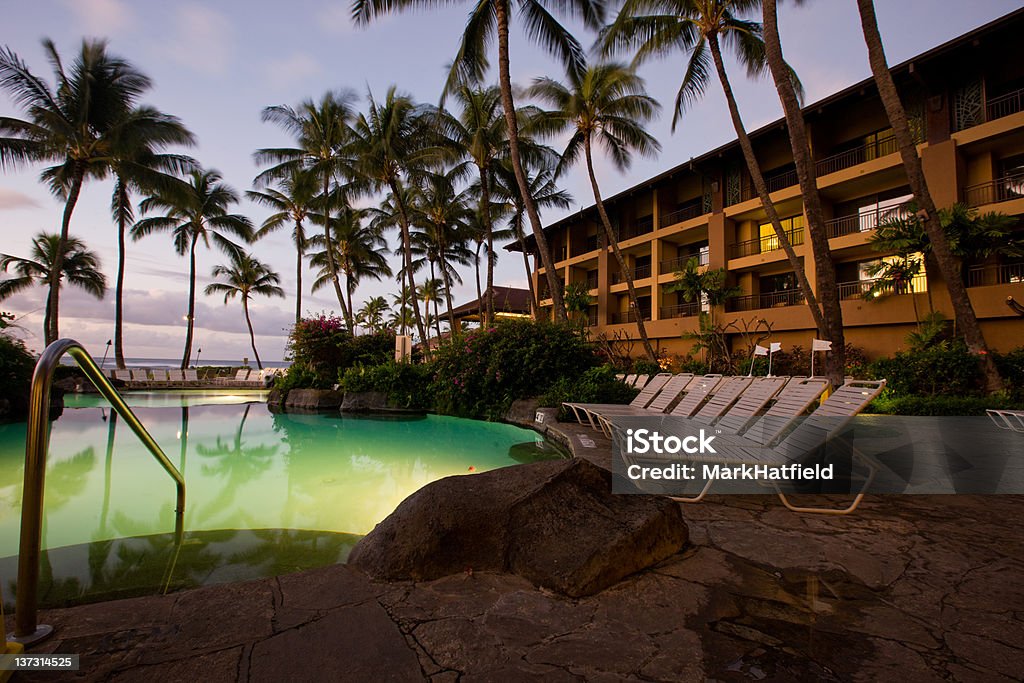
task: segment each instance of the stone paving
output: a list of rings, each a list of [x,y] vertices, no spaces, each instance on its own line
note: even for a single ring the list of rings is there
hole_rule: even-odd
[[[351,567],[337,566],[256,581],[43,612],[42,620],[57,627],[57,634],[32,652],[80,653],[83,668],[77,675],[19,674],[19,680],[148,681],[400,681],[643,680],[1005,681],[1020,680],[1024,667],[1024,496],[868,497],[855,514],[843,517],[796,515],[770,496],[734,496],[683,507],[692,540],[686,551],[597,595],[575,601],[537,588],[519,577],[468,571],[431,582],[375,583]],[[608,442],[597,438],[594,449],[577,448],[579,430],[558,424],[558,437],[595,462],[608,459]]]

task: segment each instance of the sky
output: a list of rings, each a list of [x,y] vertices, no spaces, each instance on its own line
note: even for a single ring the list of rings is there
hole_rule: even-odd
[[[135,2],[128,0],[39,0],[7,7],[0,43],[17,53],[37,75],[53,81],[40,41],[48,36],[68,62],[84,37],[106,37],[111,52],[126,58],[155,82],[142,101],[181,118],[199,140],[188,152],[206,167],[219,170],[228,184],[243,193],[260,170],[251,157],[256,148],[290,145],[286,133],[260,121],[260,110],[271,104],[295,104],[329,90],[352,88],[366,101],[366,92],[382,95],[391,84],[422,102],[436,103],[471,4],[462,2],[438,9],[383,17],[366,27],[354,27],[349,18],[350,3],[325,0],[292,0],[286,4],[250,0]],[[128,245],[125,308],[125,350],[128,357],[181,358],[187,303],[187,260],[175,254],[168,235],[154,235]],[[868,77],[869,69],[854,0],[819,0],[798,5],[784,2],[779,13],[784,54],[802,80],[809,103]],[[735,138],[718,83],[712,82],[703,100],[687,111],[673,135],[670,110],[686,63],[683,54],[640,67],[649,93],[663,104],[662,116],[648,127],[663,147],[657,159],[637,159],[625,173],[598,155],[596,165],[602,192],[606,197]],[[893,65],[1018,8],[1018,0],[875,0],[889,63]],[[100,356],[113,333],[113,288],[117,233],[108,213],[111,180],[87,183],[72,219],[71,232],[99,254],[112,289],[101,302],[71,287],[62,291],[60,329]],[[0,253],[28,256],[32,237],[41,231],[58,232],[62,206],[37,179],[42,166],[26,166],[0,173]],[[286,299],[255,298],[250,308],[262,359],[283,359],[288,328],[294,318],[295,258],[287,229],[252,244],[251,252],[281,274]],[[240,304],[200,294],[214,265],[227,261],[222,252],[200,252],[195,345],[206,359],[239,359],[252,356]],[[727,64],[748,131],[782,116],[771,81],[751,81],[733,64]],[[518,31],[514,17],[510,50],[513,82],[525,85],[538,76],[564,77],[559,65]],[[18,314],[19,334],[36,352],[42,349],[43,286],[4,301],[0,309]],[[583,166],[573,169],[562,183],[575,199],[569,211],[550,211],[542,217],[546,223],[594,203]],[[495,284],[526,287],[526,276],[520,255],[500,249]],[[309,295],[310,271],[304,275],[303,308],[309,313],[340,311],[330,290]],[[372,296],[397,292],[395,281],[362,282],[354,295],[357,305]],[[475,298],[474,273],[467,267],[454,296],[456,305]],[[259,225],[269,212],[245,200],[236,208]],[[22,116],[8,95],[0,91],[0,115]],[[575,35],[589,48],[595,36],[570,22]]]

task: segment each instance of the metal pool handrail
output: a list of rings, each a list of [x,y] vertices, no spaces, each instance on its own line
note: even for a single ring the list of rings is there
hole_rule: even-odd
[[[56,368],[64,355],[69,354],[97,390],[102,394],[175,482],[177,491],[175,518],[175,534],[178,539],[182,538],[185,501],[185,483],[182,476],[81,344],[71,339],[59,339],[45,349],[36,365],[32,378],[26,440],[26,452],[14,635],[7,638],[27,645],[40,641],[53,633],[52,626],[37,624],[37,601],[46,462],[50,433],[49,411],[52,380]]]

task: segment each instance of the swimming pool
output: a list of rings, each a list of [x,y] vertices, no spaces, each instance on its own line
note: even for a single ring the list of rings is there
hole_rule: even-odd
[[[353,544],[415,490],[442,477],[483,471],[535,460],[562,456],[535,432],[510,425],[431,415],[412,418],[351,417],[334,414],[272,414],[254,393],[225,391],[125,394],[131,406],[186,479],[185,544],[173,550],[174,483],[122,422],[97,397],[71,396],[63,415],[53,424],[45,487],[44,556],[44,577],[53,574],[53,591],[40,590],[45,604],[70,604],[100,591],[144,592],[162,571],[172,576],[171,586],[195,585],[280,573],[344,560]],[[12,580],[20,528],[25,424],[0,425],[0,559],[0,579]]]

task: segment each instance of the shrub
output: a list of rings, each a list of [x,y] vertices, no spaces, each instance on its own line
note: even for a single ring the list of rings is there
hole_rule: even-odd
[[[995,354],[994,359],[1001,375],[1006,383],[1010,395],[1024,402],[1024,346],[1004,354]]]
[[[978,358],[969,352],[965,344],[959,340],[916,351],[899,352],[891,358],[877,359],[865,368],[870,379],[887,379],[887,389],[893,396],[966,396],[979,394],[981,374]]]
[[[1019,409],[1024,407],[1024,403],[1004,396],[896,396],[888,392],[872,402],[864,412],[891,415],[940,416],[985,416],[985,409]]]
[[[394,333],[390,331],[354,337],[346,330],[344,321],[338,317],[321,314],[298,321],[289,333],[288,354],[294,365],[300,365],[305,368],[302,372],[312,372],[316,377],[315,384],[306,385],[296,384],[295,388],[305,386],[321,388],[336,383],[339,373],[356,364],[375,365],[383,363],[393,358],[394,344]]]
[[[293,363],[284,374],[276,379],[274,383],[274,389],[284,392],[298,388],[328,389],[333,385],[335,381],[325,378],[304,363]]]
[[[389,406],[406,409],[432,409],[433,403],[430,385],[433,379],[434,369],[433,364],[413,364],[390,361],[379,365],[369,366],[354,366],[347,369],[340,378],[341,389],[346,392],[380,392],[386,394]]]
[[[471,417],[499,418],[506,412],[513,400],[542,395],[562,377],[576,377],[598,363],[592,349],[567,326],[546,322],[513,320],[501,322],[491,329],[474,330],[450,340],[438,349],[435,362],[436,372],[432,390],[435,396],[437,410],[442,413]]]
[[[541,398],[540,405],[559,408],[559,419],[566,419],[568,415],[561,406],[566,401],[597,403],[625,404],[630,402],[640,391],[615,378],[616,370],[611,364],[602,366],[591,368],[578,377],[564,377],[555,382]]]
[[[657,363],[653,362],[646,358],[639,358],[634,361],[632,368],[630,372],[640,375],[641,374],[645,374],[652,377],[657,374],[663,372],[661,366]]]
[[[31,379],[35,364],[35,358],[27,349],[22,341],[10,337],[5,334],[0,334],[0,416],[21,417],[27,410]]]

